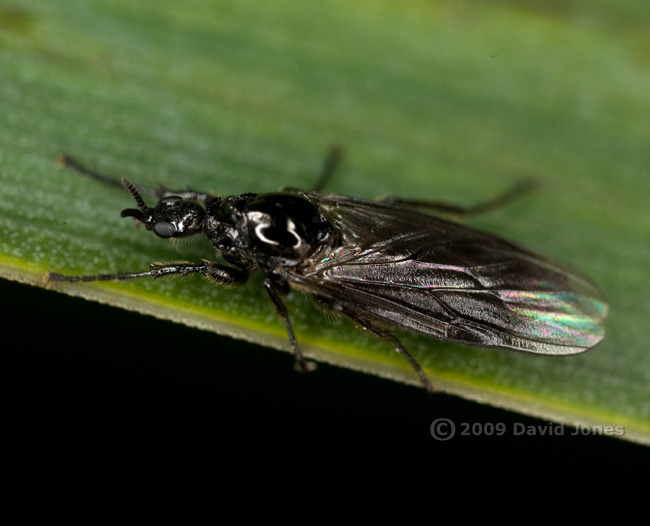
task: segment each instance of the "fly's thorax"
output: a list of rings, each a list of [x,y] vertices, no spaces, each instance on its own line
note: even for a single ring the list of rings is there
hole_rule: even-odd
[[[233,259],[238,259],[243,263],[254,263],[264,269],[271,271],[278,266],[296,266],[304,262],[314,253],[328,244],[332,237],[333,227],[310,200],[302,194],[286,193],[275,194],[244,194],[213,201],[207,207],[207,233],[216,247]]]

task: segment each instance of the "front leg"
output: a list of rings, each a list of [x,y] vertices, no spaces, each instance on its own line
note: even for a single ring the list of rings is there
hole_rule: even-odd
[[[156,279],[164,276],[173,275],[186,276],[195,273],[200,273],[205,277],[219,284],[232,285],[244,283],[248,278],[248,271],[244,268],[239,268],[222,265],[208,261],[204,261],[200,264],[184,263],[152,264],[149,271],[142,272],[79,276],[71,275],[65,275],[49,272],[46,277],[47,284],[54,282],[81,282],[127,280],[145,277]]]
[[[109,186],[123,190],[123,185],[120,179],[105,175],[89,168],[82,164],[75,158],[66,154],[62,154],[57,157],[57,161],[60,166],[71,168],[80,174]],[[199,192],[189,189],[176,191],[170,190],[161,185],[155,189],[151,188],[139,187],[137,189],[140,194],[153,196],[160,200],[170,196],[178,196],[182,198],[198,202],[204,206],[216,196],[209,193]]]

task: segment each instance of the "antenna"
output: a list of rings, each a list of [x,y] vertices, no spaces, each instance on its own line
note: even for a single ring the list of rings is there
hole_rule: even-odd
[[[151,209],[145,203],[141,195],[132,183],[124,176],[121,179],[122,184],[127,191],[132,195],[135,200],[139,210],[133,209],[126,209],[121,212],[121,217],[133,217],[141,222],[145,223],[150,219],[151,213]]]

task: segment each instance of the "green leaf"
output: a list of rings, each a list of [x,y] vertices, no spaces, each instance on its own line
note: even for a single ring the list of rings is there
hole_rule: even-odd
[[[623,426],[626,439],[650,444],[650,354],[648,350],[650,231],[648,196],[650,82],[648,46],[649,8],[637,2],[573,2],[490,3],[413,1],[343,2],[162,1],[138,6],[124,0],[52,2],[32,0],[20,8],[0,8],[0,166],[0,276],[43,287],[46,272],[89,274],[144,270],[153,261],[209,259],[214,254],[207,241],[174,247],[119,218],[119,211],[132,205],[129,196],[55,166],[55,155],[66,151],[100,172],[127,176],[138,186],[190,187],[226,194],[269,191],[288,186],[309,188],[331,143],[345,146],[346,159],[330,190],[370,198],[381,195],[420,196],[470,204],[494,195],[530,174],[545,182],[543,190],[494,213],[472,220],[471,224],[560,256],[595,279],[611,303],[605,342],[581,356],[561,359],[463,347],[406,334],[405,343],[440,390],[559,422],[596,426]],[[224,289],[194,279],[57,285],[53,289],[288,351],[284,328],[271,309],[257,278],[240,288]],[[415,384],[413,370],[387,346],[340,318],[327,323],[309,299],[293,293],[289,303],[297,334],[308,356]]]

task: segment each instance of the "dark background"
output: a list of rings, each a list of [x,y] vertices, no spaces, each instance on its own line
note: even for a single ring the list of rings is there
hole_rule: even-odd
[[[7,389],[4,412],[4,433],[18,449],[40,449],[47,447],[72,453],[120,448],[131,451],[143,447],[168,451],[207,447],[216,451],[270,453],[283,451],[312,458],[323,448],[347,448],[359,452],[386,448],[413,460],[442,461],[459,456],[477,459],[496,457],[504,461],[580,461],[617,466],[636,466],[640,460],[650,458],[648,448],[607,436],[569,436],[573,429],[565,426],[565,436],[512,436],[513,423],[544,426],[546,422],[443,394],[428,398],[423,390],[321,363],[315,373],[304,375],[293,372],[291,355],[156,319],[1,279],[3,330],[3,383]],[[432,439],[429,427],[435,418],[449,418],[459,430],[462,423],[506,423],[505,436],[457,436],[445,442]],[[414,451],[430,451],[423,457]]]

